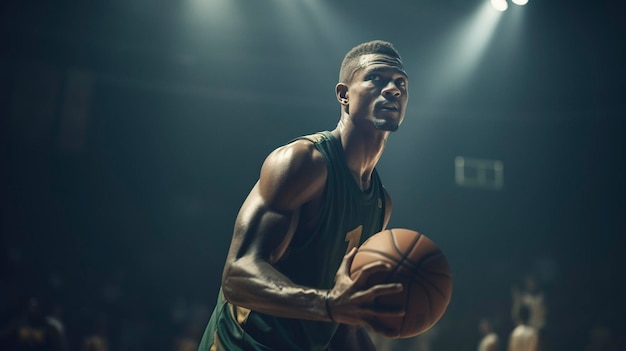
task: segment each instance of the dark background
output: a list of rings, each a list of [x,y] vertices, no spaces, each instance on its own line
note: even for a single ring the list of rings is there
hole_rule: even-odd
[[[32,295],[45,298],[63,319],[72,348],[77,348],[95,315],[109,313],[119,349],[171,349],[171,341],[189,320],[204,322],[214,302],[236,212],[257,177],[262,160],[272,149],[298,135],[335,127],[340,113],[333,93],[340,62],[347,49],[365,40],[391,40],[402,55],[410,75],[410,101],[405,124],[391,137],[378,169],[395,203],[390,227],[413,228],[429,235],[444,249],[453,270],[455,289],[448,311],[437,327],[436,350],[475,350],[478,317],[490,316],[500,321],[501,333],[509,332],[510,289],[527,273],[538,275],[548,295],[552,350],[582,350],[592,327],[603,324],[624,338],[623,276],[626,222],[624,96],[626,18],[620,1],[531,1],[524,8],[512,4],[504,13],[484,9],[487,0],[458,1],[194,0],[180,1],[9,1],[1,5],[0,104],[0,186],[3,310],[12,311],[12,301]],[[499,190],[456,186],[454,162],[456,156],[503,161],[505,186]]]

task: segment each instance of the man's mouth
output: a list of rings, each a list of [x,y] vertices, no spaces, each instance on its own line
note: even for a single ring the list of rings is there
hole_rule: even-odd
[[[377,109],[383,111],[399,111],[399,107],[395,104],[385,103],[387,104],[381,104],[377,106]]]

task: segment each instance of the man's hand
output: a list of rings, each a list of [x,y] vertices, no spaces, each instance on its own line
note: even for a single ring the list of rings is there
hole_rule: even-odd
[[[395,331],[381,329],[376,320],[380,317],[403,317],[405,310],[392,310],[378,306],[375,302],[376,298],[380,296],[400,293],[403,289],[403,285],[399,283],[380,284],[371,286],[367,283],[370,276],[378,272],[390,270],[390,266],[384,262],[375,262],[364,266],[354,280],[350,276],[349,270],[357,250],[353,248],[344,258],[336,274],[334,287],[328,292],[328,311],[331,317],[335,322],[351,325],[365,325],[388,337],[394,337]]]

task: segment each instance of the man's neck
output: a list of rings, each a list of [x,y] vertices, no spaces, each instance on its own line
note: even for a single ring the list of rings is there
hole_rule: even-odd
[[[383,152],[387,137],[389,132],[374,130],[370,133],[364,133],[350,125],[340,122],[338,126],[332,133],[340,139],[348,167],[351,171],[357,183],[362,190],[368,190],[370,183],[371,175]]]

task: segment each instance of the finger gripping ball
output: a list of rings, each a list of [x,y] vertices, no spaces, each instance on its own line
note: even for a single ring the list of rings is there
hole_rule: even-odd
[[[417,335],[431,328],[443,315],[450,301],[452,289],[452,277],[448,261],[437,245],[430,239],[424,235],[412,230],[399,228],[385,230],[375,234],[366,240],[359,248],[353,260],[350,272],[353,279],[357,276],[364,266],[374,262],[384,261],[390,265],[390,270],[373,273],[367,280],[368,285],[391,283],[397,282],[402,283],[404,287],[403,291],[397,294],[383,295],[377,297],[375,303],[378,309],[405,310],[404,316],[395,317],[379,316],[372,324],[374,331],[381,330],[392,331],[399,339]]]

